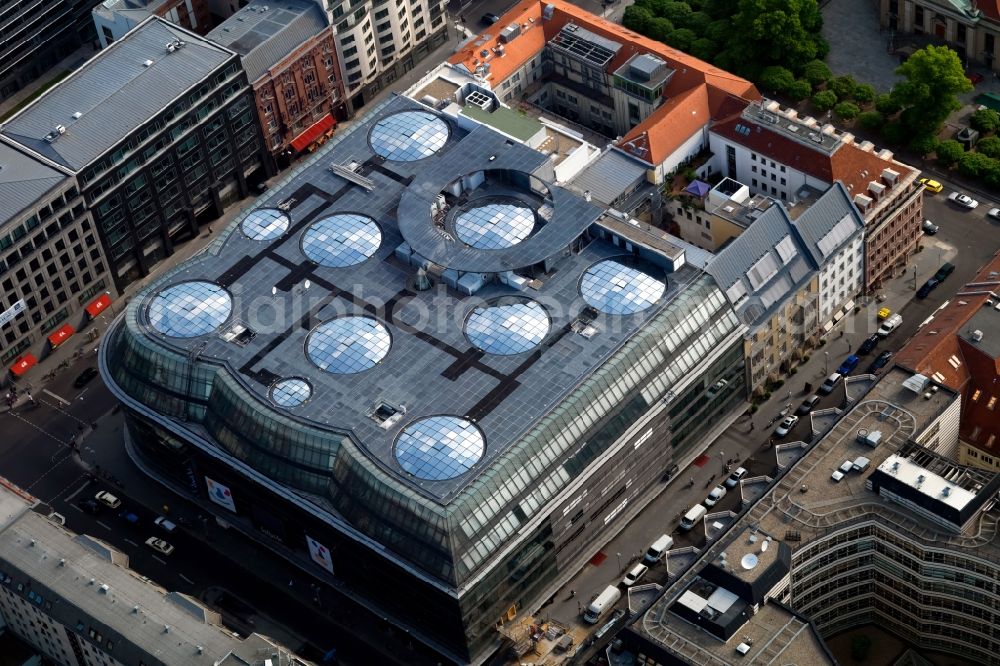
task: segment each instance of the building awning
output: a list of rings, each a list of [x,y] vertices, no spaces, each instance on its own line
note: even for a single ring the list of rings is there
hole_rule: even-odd
[[[16,376],[20,377],[37,363],[37,358],[29,353],[18,358],[10,369],[10,372]]]
[[[306,148],[320,137],[325,132],[335,126],[336,122],[332,116],[326,115],[292,140],[291,145],[295,150],[300,152]]]
[[[95,318],[111,305],[111,300],[109,294],[103,294],[86,306],[86,310],[91,318]]]
[[[75,333],[75,329],[70,324],[65,324],[47,337],[52,347],[56,347],[64,342]]]

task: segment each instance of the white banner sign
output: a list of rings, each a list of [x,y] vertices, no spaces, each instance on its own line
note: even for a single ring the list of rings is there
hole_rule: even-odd
[[[213,480],[206,476],[205,478],[210,499],[217,504],[226,508],[231,512],[236,513],[236,509],[230,489],[226,486]]]
[[[331,556],[329,550],[323,545],[306,534],[307,542],[312,560],[333,574],[333,566]]]
[[[22,299],[13,304],[9,309],[0,314],[0,328],[14,319],[18,315],[26,309],[25,301]]]

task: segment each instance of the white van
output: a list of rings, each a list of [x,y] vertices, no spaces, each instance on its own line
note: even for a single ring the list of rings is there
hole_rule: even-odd
[[[644,557],[644,561],[651,564],[660,560],[665,552],[673,546],[673,540],[671,536],[664,534],[655,541],[649,548]]]
[[[596,624],[604,613],[612,607],[621,597],[621,592],[617,586],[609,585],[598,595],[594,598],[586,608],[584,612],[583,619],[590,624]]]
[[[707,514],[708,510],[704,505],[698,504],[691,508],[683,517],[679,525],[680,530],[685,531],[689,531]]]
[[[877,336],[884,338],[888,337],[888,335],[902,324],[903,320],[900,314],[894,314],[883,322],[877,331]]]

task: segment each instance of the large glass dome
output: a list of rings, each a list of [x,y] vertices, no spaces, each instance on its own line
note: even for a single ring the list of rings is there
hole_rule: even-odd
[[[369,136],[370,146],[375,153],[388,160],[399,161],[414,161],[426,158],[438,152],[445,144],[449,135],[448,124],[430,112],[420,111],[402,111],[382,119],[372,129]]]
[[[332,320],[316,326],[310,333],[306,342],[306,352],[310,359],[322,370],[336,374],[355,374],[374,367],[385,357],[391,347],[391,337],[387,329],[374,318],[355,316],[349,316]]]
[[[148,308],[148,319],[153,329],[169,337],[188,338],[200,336],[216,330],[229,318],[232,310],[232,299],[227,291],[214,283],[203,281],[188,281],[175,284],[159,291],[153,298]]]
[[[284,407],[291,407],[298,406],[308,401],[311,396],[312,390],[311,386],[308,381],[297,377],[293,377],[280,380],[274,383],[270,391],[270,397],[274,404]]]
[[[279,237],[288,229],[290,222],[289,217],[279,210],[273,209],[257,209],[249,213],[243,220],[240,229],[250,240],[272,240]]]
[[[640,312],[650,307],[663,296],[666,286],[665,282],[620,260],[609,259],[594,264],[583,275],[580,286],[581,295],[588,304],[600,311],[608,314],[627,315]]]
[[[470,246],[481,249],[501,249],[510,247],[528,238],[534,228],[535,222],[534,211],[525,206],[511,203],[489,203],[462,211],[455,218],[455,230],[459,239]]]
[[[379,227],[371,218],[359,214],[343,213],[326,217],[311,225],[303,235],[301,243],[303,253],[310,259],[320,265],[330,267],[347,267],[363,262],[374,254],[380,246],[382,237]]]
[[[465,333],[470,343],[484,352],[499,355],[513,355],[527,352],[539,345],[548,333],[550,328],[550,321],[544,309],[539,303],[525,299],[520,302],[504,304],[496,304],[475,308],[469,315],[465,323]]]
[[[485,451],[485,440],[480,430],[471,422],[460,417],[443,415],[427,417],[408,424],[401,432],[396,442],[395,453],[397,461],[403,469],[417,478],[436,481],[454,478],[466,472],[481,459]]]

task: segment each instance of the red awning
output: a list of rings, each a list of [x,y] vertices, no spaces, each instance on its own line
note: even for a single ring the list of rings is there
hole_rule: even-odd
[[[85,308],[91,318],[95,318],[111,305],[111,300],[108,294],[104,294],[90,303]]]
[[[325,132],[335,126],[336,122],[332,116],[326,115],[295,138],[291,142],[292,147],[297,151],[302,151],[321,136]]]
[[[19,377],[36,364],[37,360],[35,356],[29,353],[18,358],[10,369],[10,372]]]
[[[70,324],[65,324],[47,337],[53,347],[57,347],[75,333],[75,329]]]

